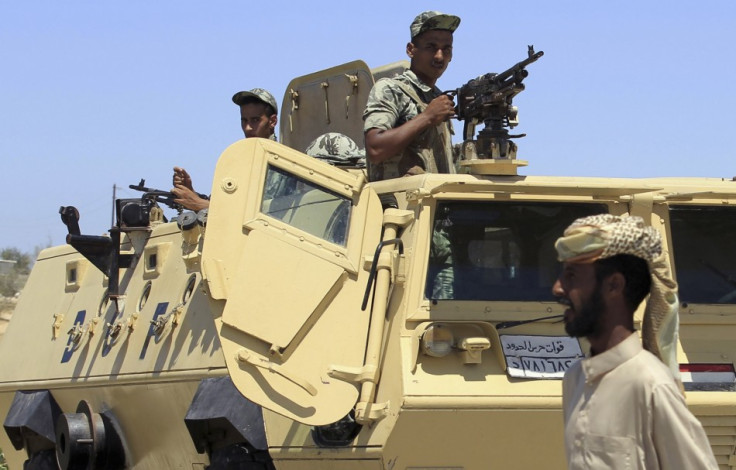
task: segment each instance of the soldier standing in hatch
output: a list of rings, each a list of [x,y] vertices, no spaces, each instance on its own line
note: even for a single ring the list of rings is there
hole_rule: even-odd
[[[410,41],[406,46],[406,52],[410,60],[410,68],[398,77],[379,80],[371,90],[363,116],[369,181],[376,181],[425,173],[455,173],[451,136],[453,132],[450,120],[455,114],[454,103],[448,95],[442,94],[436,83],[452,60],[453,34],[460,22],[459,17],[434,11],[425,11],[417,16],[410,26]],[[451,299],[454,295],[454,284],[453,259],[449,234],[450,222],[437,215],[433,236],[426,296],[433,299]]]
[[[450,97],[441,93],[435,84],[452,60],[453,34],[460,22],[460,18],[435,11],[426,11],[417,16],[410,26],[411,41],[406,45],[406,52],[411,61],[410,69],[397,77],[379,80],[372,89],[363,115],[369,180],[374,181],[424,173],[454,173],[451,138],[452,128],[449,119],[455,115],[454,104]]]
[[[274,131],[277,123],[277,103],[272,94],[262,88],[255,88],[249,91],[240,91],[232,97],[233,102],[240,107],[241,125],[245,138],[256,137],[276,140]],[[176,197],[175,201],[188,210],[198,211],[209,207],[209,201],[194,191],[191,178],[185,169],[178,167],[174,167],[173,182],[174,188],[172,192]]]

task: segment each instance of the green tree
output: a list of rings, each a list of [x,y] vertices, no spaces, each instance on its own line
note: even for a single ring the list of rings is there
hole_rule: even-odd
[[[16,262],[12,269],[6,273],[0,273],[0,295],[8,297],[13,296],[22,289],[29,274],[35,257],[31,254],[22,252],[18,249],[9,247],[0,250],[0,259],[14,261]]]
[[[11,297],[15,295],[15,293],[20,292],[17,288],[18,284],[18,277],[11,273],[9,274],[0,274],[0,295],[7,297]]]
[[[28,253],[24,253],[19,250],[20,249],[7,247],[0,251],[0,259],[7,260],[16,261],[16,264],[14,268],[19,274],[28,274],[32,265],[32,256]]]

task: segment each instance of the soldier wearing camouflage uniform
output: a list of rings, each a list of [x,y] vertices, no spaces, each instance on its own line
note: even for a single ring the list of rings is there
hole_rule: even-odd
[[[240,107],[241,125],[245,138],[256,137],[276,140],[274,132],[277,122],[278,107],[275,98],[266,89],[255,88],[249,91],[241,91],[232,96],[232,101]],[[174,167],[173,183],[174,187],[171,192],[175,195],[175,202],[181,204],[185,209],[198,211],[209,207],[209,200],[193,190],[192,180],[185,168]],[[275,182],[267,182],[267,188],[276,184]]]
[[[425,173],[455,173],[453,158],[451,136],[453,132],[449,119],[455,115],[454,103],[448,95],[442,94],[436,83],[452,60],[453,33],[461,22],[459,17],[434,11],[425,11],[417,16],[409,27],[411,40],[406,47],[406,52],[411,60],[409,69],[398,77],[379,80],[371,90],[363,117],[369,180],[376,181]],[[451,222],[437,214],[429,258],[429,275],[427,281],[427,297],[434,299],[451,299],[454,295],[454,262],[451,239]]]
[[[379,80],[372,89],[363,115],[369,179],[373,181],[424,173],[454,173],[451,138],[452,128],[449,119],[455,115],[453,101],[449,96],[443,95],[435,83],[444,72],[452,58],[453,33],[460,23],[460,18],[435,11],[426,11],[417,16],[410,26],[411,40],[406,47],[406,51],[411,60],[410,68],[398,77]]]

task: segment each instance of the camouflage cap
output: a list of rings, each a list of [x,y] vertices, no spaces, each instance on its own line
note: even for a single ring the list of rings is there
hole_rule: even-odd
[[[460,23],[461,19],[457,16],[444,14],[437,11],[426,11],[419,14],[410,25],[410,29],[411,39],[413,39],[422,33],[429,30],[446,30],[453,32],[456,30]]]
[[[343,134],[331,132],[322,135],[313,140],[306,149],[305,153],[310,156],[320,159],[332,164],[341,165],[359,165],[365,158],[365,154],[351,138]]]
[[[260,88],[255,88],[249,91],[241,91],[233,95],[232,100],[235,104],[240,105],[248,98],[254,98],[272,107],[275,113],[278,114],[278,107],[275,99],[271,93],[264,89]]]

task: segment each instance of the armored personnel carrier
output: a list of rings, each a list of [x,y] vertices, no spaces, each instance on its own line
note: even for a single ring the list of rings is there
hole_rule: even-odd
[[[680,288],[680,340],[677,350],[689,406],[704,425],[721,469],[736,468],[736,334],[736,182],[726,178],[632,179],[521,176],[513,145],[495,128],[473,140],[468,129],[459,174],[429,174],[369,183],[363,170],[339,168],[301,153],[312,139],[326,131],[341,132],[362,143],[361,112],[374,79],[401,69],[401,64],[372,71],[358,61],[293,80],[285,93],[280,117],[283,144],[261,139],[239,140],[224,151],[217,164],[208,214],[181,213],[175,222],[165,222],[154,190],[117,203],[118,221],[106,237],[82,235],[74,208],[62,208],[69,244],[41,251],[0,346],[0,445],[13,469],[377,469],[564,469],[560,379],[568,366],[582,356],[588,345],[566,336],[560,320],[564,307],[556,303],[549,292],[559,270],[552,243],[575,217],[604,212],[639,215],[660,231]],[[278,177],[292,190],[266,197],[266,181]]]

